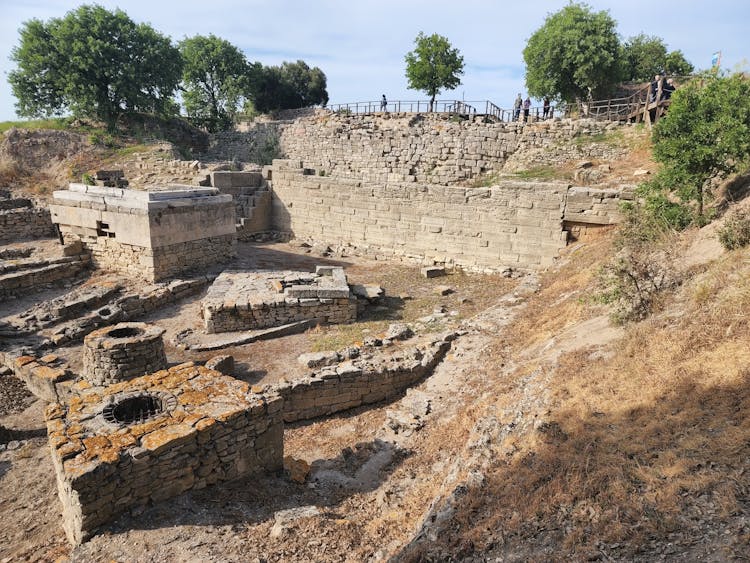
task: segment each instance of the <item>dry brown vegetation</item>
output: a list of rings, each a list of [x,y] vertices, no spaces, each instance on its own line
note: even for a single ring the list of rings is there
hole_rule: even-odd
[[[678,291],[669,296],[663,314],[627,327],[624,337],[605,350],[583,349],[561,355],[556,363],[541,367],[550,371],[548,410],[543,422],[505,448],[506,458],[494,461],[484,486],[467,497],[458,514],[456,530],[444,541],[449,553],[462,549],[480,553],[517,554],[520,546],[555,544],[559,557],[630,558],[644,556],[669,541],[694,557],[714,553],[720,558],[747,557],[750,532],[745,519],[750,511],[750,346],[750,250],[730,252],[697,272]],[[542,289],[509,332],[516,338],[499,340],[496,346],[515,358],[574,323],[598,312],[580,298],[591,289],[594,267],[607,252],[608,244],[602,242],[577,253],[566,267],[545,279]],[[513,377],[521,378],[540,365],[537,359],[520,366]]]

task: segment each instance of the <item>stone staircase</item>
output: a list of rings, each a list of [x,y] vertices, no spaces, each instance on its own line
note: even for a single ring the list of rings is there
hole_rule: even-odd
[[[272,230],[272,194],[269,186],[260,170],[251,171],[219,171],[211,172],[209,176],[210,186],[219,189],[221,193],[232,195],[235,205],[237,234],[238,240],[248,240],[261,233]]]

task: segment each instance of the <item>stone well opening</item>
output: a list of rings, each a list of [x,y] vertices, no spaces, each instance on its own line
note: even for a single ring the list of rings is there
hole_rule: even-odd
[[[143,330],[137,327],[127,326],[129,327],[116,328],[108,332],[107,335],[112,338],[130,338],[140,336],[145,332]]]
[[[153,418],[160,414],[166,412],[166,406],[161,397],[147,393],[137,395],[123,398],[105,407],[103,411],[103,416],[107,422],[127,425],[137,423],[141,423]]]

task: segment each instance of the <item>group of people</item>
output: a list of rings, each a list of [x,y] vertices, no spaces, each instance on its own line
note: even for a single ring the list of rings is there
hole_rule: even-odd
[[[523,110],[523,121],[527,122],[529,118],[531,103],[530,97],[527,96],[524,101],[520,92],[517,96],[514,102],[513,109],[513,121],[518,121],[520,117],[522,108]],[[545,96],[543,100],[543,106],[542,119],[545,120],[552,117],[552,110],[549,97]]]
[[[666,77],[660,74],[656,74],[651,84],[650,89],[650,98],[651,102],[656,102],[658,97],[659,101],[670,99],[672,94],[676,89],[676,88],[672,79],[666,79]]]

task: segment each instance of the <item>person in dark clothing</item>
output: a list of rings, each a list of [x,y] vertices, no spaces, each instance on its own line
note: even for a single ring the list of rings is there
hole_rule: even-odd
[[[545,96],[543,100],[543,118],[544,120],[548,119],[550,111],[550,100],[548,96]]]
[[[666,100],[670,99],[672,94],[676,89],[676,88],[672,79],[668,79],[663,87],[662,99]]]
[[[524,123],[528,121],[530,111],[531,101],[529,97],[528,97],[524,100],[523,104],[524,118],[523,117]]]

